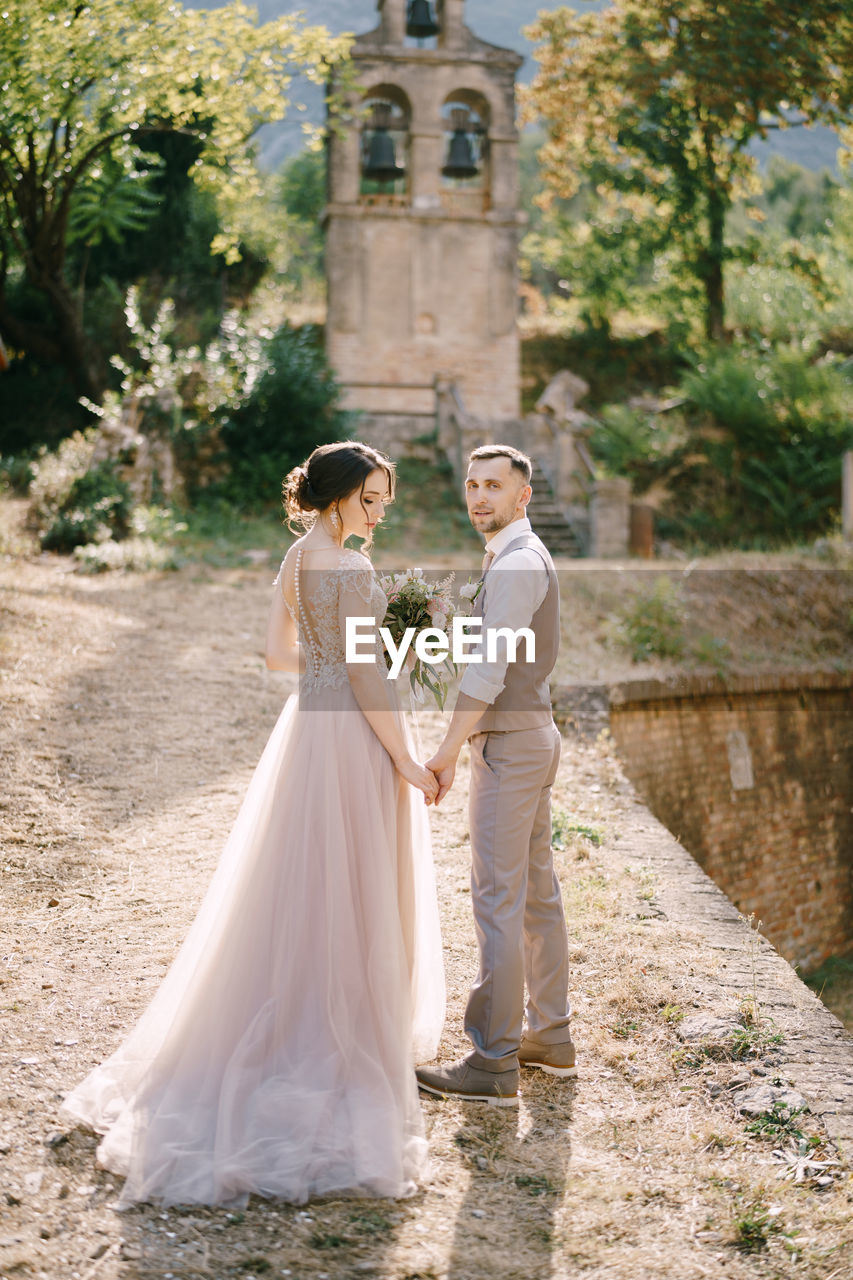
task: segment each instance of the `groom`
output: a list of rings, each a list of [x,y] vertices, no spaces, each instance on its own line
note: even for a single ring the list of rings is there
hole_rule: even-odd
[[[516,662],[508,661],[505,641],[493,660],[468,665],[454,711],[443,744],[428,763],[439,781],[438,804],[452,784],[461,745],[469,739],[471,758],[469,808],[472,861],[472,902],[480,954],[480,972],[469,997],[464,1026],[474,1048],[465,1058],[446,1066],[416,1071],[420,1087],[431,1093],[506,1106],[518,1105],[519,1065],[537,1067],[557,1076],[575,1076],[575,1055],[569,1029],[567,937],[560,890],[551,855],[551,791],[560,759],[560,736],[552,718],[548,679],[557,657],[560,633],[559,588],[551,556],[531,528],[525,512],[532,493],[530,458],[509,445],[486,445],[470,454],[465,497],[472,524],[486,539],[482,586],[476,604],[485,636],[491,628],[532,629],[536,655],[527,663],[523,643]],[[522,1029],[527,982],[526,1029]]]

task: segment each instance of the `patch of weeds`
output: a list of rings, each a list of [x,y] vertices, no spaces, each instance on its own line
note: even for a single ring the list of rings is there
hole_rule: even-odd
[[[758,948],[758,940],[763,923],[752,911],[747,917],[740,913],[738,919],[749,929],[749,955],[751,972],[752,990],[751,995],[742,1001],[740,1007],[743,1020],[753,1025],[757,1025],[761,1018],[760,1006],[757,991],[756,959]]]
[[[644,866],[638,867],[627,866],[626,872],[637,879],[638,883],[637,895],[641,900],[652,901],[655,895],[656,875],[650,868]]]
[[[613,914],[609,881],[604,875],[596,871],[590,871],[569,878],[564,891],[567,909],[571,913],[579,915],[594,915]]]
[[[678,1005],[667,1003],[660,1009],[660,1015],[663,1020],[675,1026],[684,1019],[684,1012]]]
[[[757,1253],[766,1249],[771,1235],[780,1233],[781,1228],[765,1202],[756,1198],[744,1205],[734,1220],[735,1239],[733,1243],[741,1253]]]
[[[229,1213],[226,1217],[226,1226],[231,1227],[241,1225],[245,1220],[245,1213],[240,1212],[232,1214]]]
[[[641,591],[617,613],[617,638],[629,650],[633,661],[640,662],[655,657],[681,658],[685,649],[684,629],[686,610],[682,591],[665,574],[655,580],[652,586]]]
[[[555,1193],[556,1189],[551,1181],[543,1175],[534,1175],[518,1174],[514,1179],[516,1186],[526,1191],[532,1196],[537,1196]]]
[[[581,836],[590,842],[596,848],[600,847],[604,838],[604,834],[601,828],[596,827],[581,823],[573,822],[570,814],[565,810],[556,807],[552,813],[552,834],[551,843],[554,848],[562,850],[566,849],[568,839],[574,835]]]
[[[739,1001],[739,1014],[742,1021],[745,1026],[751,1028],[758,1026],[761,1017],[760,1010],[754,997],[748,996]]]
[[[738,1028],[732,1035],[728,1043],[729,1052],[728,1056],[735,1060],[741,1060],[751,1057],[758,1056],[772,1046],[781,1044],[784,1039],[782,1033],[770,1030],[772,1024],[760,1024]]]
[[[623,1039],[627,1039],[640,1031],[640,1024],[635,1021],[623,1018],[615,1025],[611,1029],[612,1034],[617,1037]]]
[[[729,1062],[759,1057],[771,1047],[783,1043],[784,1035],[771,1029],[771,1023],[755,1026],[744,1026],[735,1028],[732,1034],[723,1039],[708,1039],[675,1048],[670,1056],[675,1068],[698,1069],[706,1065],[708,1061]]]
[[[175,538],[181,560],[204,563],[214,567],[245,567],[247,551],[268,548],[270,556],[270,565],[281,559],[291,540],[291,536],[273,510],[258,514],[235,507],[224,501],[205,497],[196,506],[181,511]]]
[[[716,1174],[711,1174],[708,1179],[709,1185],[718,1190],[728,1192],[737,1189],[736,1185],[730,1178],[721,1176]]]
[[[253,1256],[247,1258],[242,1261],[241,1266],[247,1271],[253,1273],[263,1273],[272,1270],[272,1264],[265,1256]]]
[[[320,1250],[335,1249],[346,1246],[349,1242],[347,1237],[333,1232],[324,1233],[318,1232],[314,1232],[310,1238],[309,1244],[312,1248]]]
[[[350,1217],[350,1226],[360,1234],[377,1236],[384,1235],[391,1231],[393,1225],[388,1218],[380,1212],[375,1210],[366,1210]]]
[[[758,1116],[746,1125],[746,1132],[762,1139],[775,1142],[787,1137],[798,1140],[804,1140],[805,1136],[800,1128],[794,1122],[807,1111],[805,1107],[791,1108],[778,1102],[773,1104],[772,1108]]]
[[[693,643],[690,650],[691,656],[697,664],[713,667],[716,675],[724,676],[728,673],[733,655],[730,644],[724,639],[703,632]]]
[[[706,1068],[709,1062],[729,1062],[740,1055],[732,1052],[732,1039],[722,1040],[702,1040],[698,1042],[682,1045],[673,1050],[670,1056],[674,1066],[691,1070]]]

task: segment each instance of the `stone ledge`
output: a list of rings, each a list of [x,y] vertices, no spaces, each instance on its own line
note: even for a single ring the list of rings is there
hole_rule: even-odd
[[[661,679],[628,680],[609,683],[577,684],[563,682],[552,686],[551,694],[554,716],[559,724],[576,728],[584,734],[607,726],[611,709],[645,702],[764,693],[853,689],[853,672],[808,669],[804,671],[786,670],[726,676],[710,675],[678,675]]]
[[[635,796],[621,792],[624,809],[620,816],[621,835],[616,851],[621,862],[627,854],[652,870],[657,878],[655,901],[672,927],[688,930],[692,938],[702,940],[720,962],[713,986],[703,992],[710,1006],[714,1001],[735,1004],[753,992],[753,985],[760,1006],[772,1011],[773,1021],[784,1037],[780,1067],[781,1074],[808,1099],[812,1113],[820,1118],[844,1162],[853,1164],[853,1037],[801,980],[789,964],[766,939],[752,932],[728,899],[681,844]],[[716,904],[713,916],[708,913],[709,898]],[[652,917],[647,927],[656,927]]]
[[[608,685],[607,690],[611,707],[667,699],[782,692],[796,692],[802,690],[833,690],[853,688],[853,672],[811,670],[805,671],[778,671],[726,676],[710,675],[680,675],[664,679],[622,681]]]

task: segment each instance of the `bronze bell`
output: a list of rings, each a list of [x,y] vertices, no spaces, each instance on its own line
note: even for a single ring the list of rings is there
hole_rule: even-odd
[[[375,126],[367,147],[367,153],[362,170],[363,178],[381,183],[392,182],[405,175],[405,170],[397,164],[394,142],[385,126]]]
[[[406,34],[411,37],[420,38],[430,37],[437,34],[440,29],[434,17],[430,0],[410,0],[407,9]]]
[[[451,137],[446,162],[442,169],[442,173],[445,177],[453,179],[465,179],[477,176],[479,172],[479,168],[474,158],[470,136],[464,127],[456,127]]]

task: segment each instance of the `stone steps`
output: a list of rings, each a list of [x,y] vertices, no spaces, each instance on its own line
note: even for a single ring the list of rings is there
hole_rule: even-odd
[[[578,535],[554,500],[553,493],[541,467],[534,460],[532,481],[533,495],[528,506],[528,513],[533,529],[545,544],[551,554],[579,558],[585,554]]]

